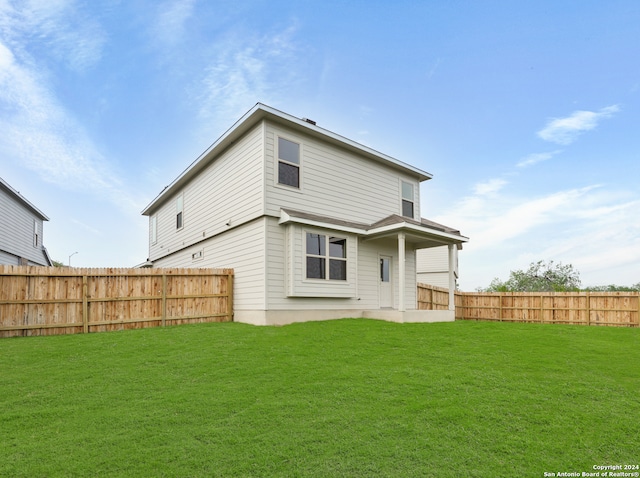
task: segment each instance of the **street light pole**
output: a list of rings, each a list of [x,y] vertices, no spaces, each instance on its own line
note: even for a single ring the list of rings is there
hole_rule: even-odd
[[[75,252],[70,255],[69,254],[68,261],[68,266],[71,267],[71,257],[76,254],[78,254],[78,251]]]

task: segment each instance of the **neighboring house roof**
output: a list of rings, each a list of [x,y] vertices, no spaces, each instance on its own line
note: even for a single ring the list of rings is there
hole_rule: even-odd
[[[285,224],[290,222],[334,229],[357,234],[373,239],[377,239],[397,234],[399,232],[405,232],[408,240],[417,243],[421,247],[432,247],[436,245],[455,243],[460,246],[463,242],[467,242],[468,238],[461,235],[459,231],[425,219],[418,221],[394,214],[372,224],[368,224],[346,221],[330,217],[282,208],[279,223]]]
[[[169,197],[176,192],[193,178],[225,149],[248,131],[261,120],[266,119],[285,124],[289,127],[317,137],[328,143],[334,144],[368,158],[417,177],[421,181],[432,179],[432,174],[415,167],[318,126],[312,121],[305,119],[300,119],[261,103],[258,103],[241,118],[214,143],[204,152],[177,178],[169,185],[142,211],[142,215],[150,215],[162,203]]]
[[[16,190],[0,177],[0,186],[8,192],[11,196],[41,219],[44,221],[49,221],[49,219],[46,215],[30,202]]]

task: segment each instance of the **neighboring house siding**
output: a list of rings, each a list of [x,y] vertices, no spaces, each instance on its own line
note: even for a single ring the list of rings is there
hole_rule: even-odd
[[[419,201],[419,184],[416,179],[394,169],[356,155],[348,151],[329,144],[323,143],[313,137],[288,130],[282,126],[266,122],[265,166],[267,190],[266,214],[278,216],[282,207],[363,223],[372,223],[392,214],[401,214],[401,180],[412,184],[414,192],[414,218],[420,218]],[[299,143],[301,148],[300,181],[300,190],[278,184],[277,140],[279,136]]]
[[[417,276],[419,283],[430,285],[447,289],[449,288],[449,281],[448,272],[438,272],[436,273],[419,273]]]
[[[157,261],[153,267],[164,267],[233,268],[235,285],[234,306],[236,310],[251,310],[256,309],[265,310],[265,244],[264,240],[265,230],[265,218],[260,218],[194,245]],[[202,256],[193,260],[193,254]]]
[[[4,251],[0,250],[0,264],[7,265],[19,265],[19,257],[15,256]]]
[[[154,245],[150,234],[150,260],[155,260],[209,237],[216,235],[261,216],[263,211],[263,168],[262,127],[260,124],[211,163],[181,190],[168,199],[151,217],[157,216],[157,240]],[[183,216],[183,228],[178,230],[176,226],[176,199],[182,194]]]
[[[19,264],[19,258],[24,258],[31,265],[50,265],[42,247],[43,242],[43,220],[2,187],[0,187],[0,225],[0,249],[3,253],[0,257],[0,261],[7,257],[7,262],[0,263]],[[38,244],[35,243],[34,223],[37,228],[38,238]]]
[[[449,268],[448,259],[448,246],[442,246],[428,249],[422,249],[417,251],[417,278],[418,282],[445,288],[449,288],[449,279],[448,272]],[[455,263],[454,272],[456,277],[458,277],[458,251],[454,248],[454,255]]]

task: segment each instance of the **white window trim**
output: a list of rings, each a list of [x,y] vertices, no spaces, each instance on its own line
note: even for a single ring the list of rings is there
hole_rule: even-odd
[[[303,242],[302,246],[303,256],[303,281],[307,282],[328,283],[345,284],[349,282],[349,255],[348,251],[349,245],[349,238],[328,233],[325,231],[303,230]],[[325,259],[325,278],[307,278],[307,257],[321,258]],[[307,254],[307,234],[315,234],[325,236],[325,255]],[[336,260],[340,260],[345,262],[345,267],[346,279],[330,279],[330,260]],[[331,237],[345,241],[345,258],[331,257],[329,250],[330,245],[329,241]]]
[[[275,152],[274,157],[275,161],[274,178],[275,186],[292,191],[301,192],[303,187],[303,173],[302,175],[303,167],[303,143],[298,139],[291,136],[276,133],[275,138],[275,143],[274,148]],[[299,145],[299,164],[292,163],[288,161],[279,158],[279,139],[281,138]],[[298,187],[293,186],[282,183],[279,182],[279,162],[293,166],[298,167]]]

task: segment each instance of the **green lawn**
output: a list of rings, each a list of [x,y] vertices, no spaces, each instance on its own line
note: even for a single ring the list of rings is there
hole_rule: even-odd
[[[208,324],[86,335],[0,339],[0,476],[191,476],[237,476],[542,477],[545,472],[591,472],[594,465],[640,464],[640,329],[471,322],[431,324],[397,324],[366,320],[345,320],[258,328],[240,324]]]

